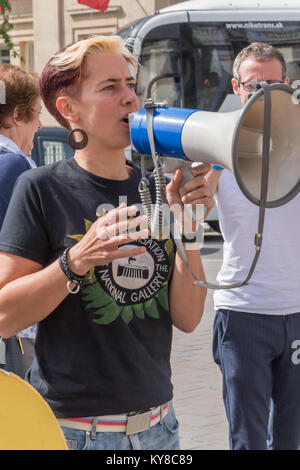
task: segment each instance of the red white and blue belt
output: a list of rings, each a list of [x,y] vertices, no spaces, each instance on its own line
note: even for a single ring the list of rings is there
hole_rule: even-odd
[[[59,418],[58,421],[61,426],[77,430],[103,432],[123,432],[129,435],[144,431],[155,425],[159,422],[162,422],[169,410],[169,403],[151,409],[145,412],[135,412],[126,414],[112,415],[99,416],[95,418]]]

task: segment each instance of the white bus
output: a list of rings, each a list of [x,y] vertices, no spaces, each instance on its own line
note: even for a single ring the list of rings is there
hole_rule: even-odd
[[[232,111],[240,108],[240,101],[233,93],[231,83],[233,61],[239,51],[251,42],[266,42],[275,46],[283,53],[287,63],[288,76],[292,82],[300,79],[300,0],[193,0],[182,2],[161,10],[152,16],[144,18],[123,28],[117,33],[127,39],[132,50],[138,57],[141,65],[137,79],[137,93],[142,107],[145,99],[151,97],[157,101],[167,100],[169,106],[181,107],[220,112]],[[215,230],[218,226],[217,211],[213,209],[207,221]]]

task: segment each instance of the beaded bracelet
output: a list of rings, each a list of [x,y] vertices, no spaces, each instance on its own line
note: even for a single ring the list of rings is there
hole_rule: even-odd
[[[83,276],[75,274],[70,268],[68,263],[68,259],[67,256],[70,249],[70,247],[69,247],[64,250],[64,251],[62,255],[60,255],[58,259],[59,265],[61,269],[65,275],[69,280],[67,283],[67,288],[70,293],[74,294],[78,293],[84,281],[91,278],[90,273],[90,272],[87,274]],[[70,287],[72,283],[76,285],[77,286],[73,289]]]

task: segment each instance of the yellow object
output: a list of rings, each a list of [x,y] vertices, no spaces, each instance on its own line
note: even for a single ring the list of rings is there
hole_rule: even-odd
[[[68,448],[62,431],[57,420],[48,404],[32,386],[13,373],[8,373],[0,368],[0,450],[67,450]]]
[[[18,337],[17,336],[19,344],[22,356],[23,354],[24,356],[24,351],[21,339],[22,338]]]

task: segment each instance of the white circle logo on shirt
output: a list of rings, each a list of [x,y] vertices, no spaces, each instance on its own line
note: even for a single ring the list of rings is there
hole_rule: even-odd
[[[137,289],[141,288],[146,285],[150,278],[152,278],[154,271],[154,261],[151,255],[147,252],[146,252],[138,256],[129,258],[121,258],[112,262],[112,273],[114,281],[121,287],[128,289]],[[123,246],[119,249],[127,249],[131,246]]]
[[[147,248],[146,252],[135,257],[127,258],[120,258],[104,266],[99,266],[95,267],[95,274],[98,281],[101,286],[115,301],[119,305],[129,305],[147,301],[153,297],[167,280],[169,272],[169,259],[167,253],[157,240],[151,239],[147,239],[139,241],[139,245],[143,245]],[[127,249],[133,245],[124,245],[119,249]]]

